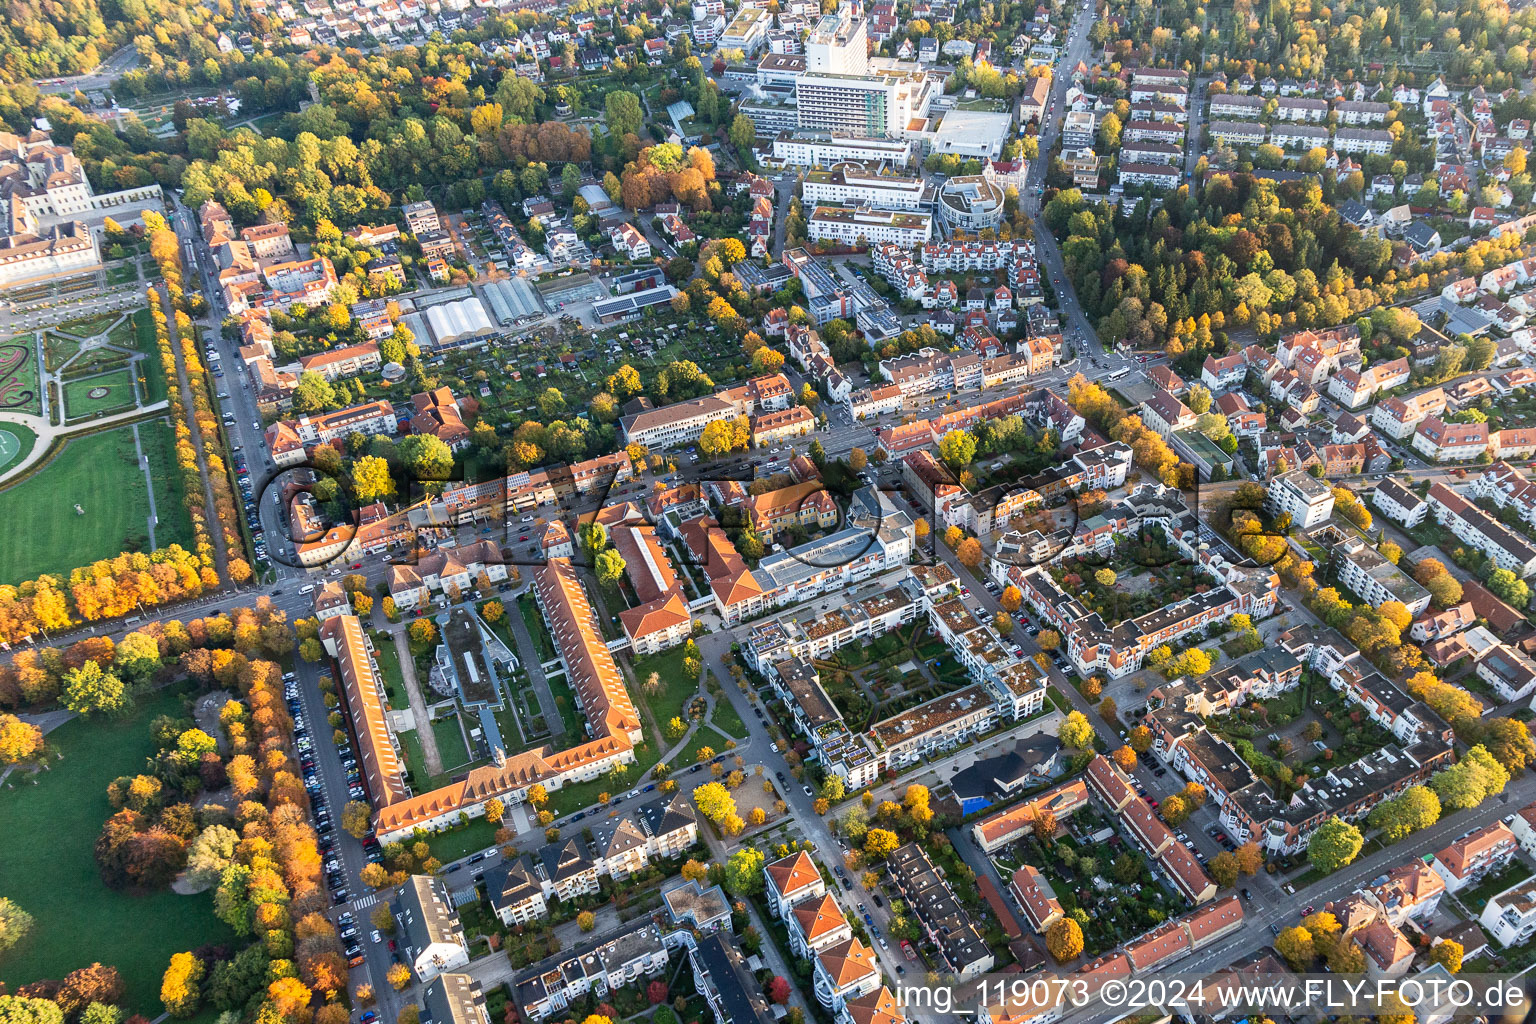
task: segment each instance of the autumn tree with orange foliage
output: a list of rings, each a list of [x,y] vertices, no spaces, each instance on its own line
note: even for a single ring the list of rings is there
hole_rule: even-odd
[[[695,211],[706,211],[712,208],[709,187],[715,180],[715,168],[709,151],[694,146],[685,153],[679,144],[663,143],[644,148],[625,168],[620,177],[622,205],[634,211],[673,199]]]

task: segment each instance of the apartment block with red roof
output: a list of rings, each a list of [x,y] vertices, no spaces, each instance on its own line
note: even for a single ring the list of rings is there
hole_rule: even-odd
[[[904,1024],[906,1019],[900,1003],[887,987],[882,986],[875,992],[848,1000],[835,1019],[835,1024]]]
[[[821,896],[826,893],[825,881],[818,867],[806,852],[801,851],[765,865],[765,897],[768,901],[771,912],[777,917],[786,918],[795,904]]]
[[[793,906],[785,919],[791,950],[798,956],[808,959],[852,937],[852,930],[835,897],[829,893],[801,901]]]
[[[1485,877],[1502,869],[1519,850],[1520,845],[1513,832],[1501,820],[1478,829],[1438,851],[1429,865],[1441,878],[1447,890],[1453,894],[1478,883]]]
[[[653,654],[685,642],[691,633],[693,622],[681,584],[662,545],[658,542],[654,527],[647,525],[618,525],[610,534],[613,545],[625,562],[625,571],[640,603],[619,613],[620,623],[630,640],[633,653],[639,656]]]
[[[1059,823],[1088,802],[1088,787],[1082,778],[1074,778],[1062,783],[1033,798],[977,821],[972,827],[972,833],[978,845],[989,854],[1032,832],[1035,823],[1042,814],[1050,813]]]
[[[329,381],[377,369],[383,364],[377,342],[365,342],[300,357],[301,372],[318,372]]]
[[[1395,927],[1401,927],[1408,921],[1427,922],[1433,918],[1446,887],[1440,875],[1420,860],[1416,859],[1389,872],[1384,880],[1361,891],[1362,896],[1381,910]]]
[[[1390,397],[1379,402],[1372,408],[1370,417],[1372,425],[1393,439],[1401,440],[1410,436],[1426,418],[1443,414],[1447,407],[1448,399],[1444,390],[1437,387],[1406,398]]]
[[[1036,933],[1043,935],[1049,927],[1064,916],[1063,907],[1056,898],[1044,876],[1035,867],[1025,864],[1014,872],[1009,888]]]
[[[1415,430],[1411,446],[1435,462],[1459,462],[1470,461],[1479,457],[1489,448],[1489,429],[1487,423],[1451,423],[1432,415],[1424,419]]]
[[[823,950],[815,960],[813,980],[813,989],[819,1002],[834,1013],[839,1012],[849,1001],[873,994],[883,987],[877,955],[873,948],[865,945],[856,937],[850,937]]]
[[[431,434],[456,451],[469,446],[471,434],[464,417],[473,416],[479,409],[479,402],[472,398],[456,398],[449,387],[440,387],[432,391],[414,394],[411,401],[414,410],[410,423],[412,434]]]

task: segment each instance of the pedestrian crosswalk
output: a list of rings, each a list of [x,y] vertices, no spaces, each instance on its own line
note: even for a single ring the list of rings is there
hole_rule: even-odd
[[[377,893],[369,893],[353,901],[352,906],[357,910],[364,910],[372,906],[379,901]]]

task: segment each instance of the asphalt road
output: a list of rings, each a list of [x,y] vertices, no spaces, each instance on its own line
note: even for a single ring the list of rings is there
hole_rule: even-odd
[[[1113,368],[1124,362],[1123,358],[1105,349],[1079,303],[1073,287],[1065,271],[1057,242],[1041,218],[1041,195],[1050,154],[1059,137],[1066,110],[1066,95],[1072,81],[1072,69],[1089,55],[1090,43],[1088,34],[1097,15],[1091,6],[1078,12],[1071,25],[1060,62],[1055,69],[1046,112],[1039,130],[1039,158],[1030,162],[1022,197],[1023,210],[1033,220],[1037,256],[1047,272],[1068,328],[1067,339],[1077,346],[1080,354]]]
[[[113,82],[125,72],[139,65],[140,59],[136,46],[128,45],[116,51],[95,69],[86,74],[62,78],[38,79],[33,81],[40,92],[53,94],[72,93],[77,90],[85,92],[110,88]]]

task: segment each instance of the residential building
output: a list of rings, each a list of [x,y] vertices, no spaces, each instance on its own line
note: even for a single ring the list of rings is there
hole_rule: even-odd
[[[928,939],[936,947],[940,970],[966,978],[993,969],[995,959],[976,927],[954,895],[947,881],[940,876],[925,851],[916,843],[909,843],[892,852],[886,860],[890,882],[906,904]]]
[[[1536,574],[1536,547],[1520,533],[1514,531],[1443,484],[1438,482],[1432,485],[1428,493],[1428,504],[1435,513],[1437,521],[1466,543],[1472,545],[1501,568],[1510,569],[1523,578]]]
[[[689,948],[689,956],[695,988],[704,998],[713,1016],[714,1024],[773,1024],[775,1019],[762,992],[762,987],[747,964],[744,956],[728,933],[719,931],[705,937]]]
[[[1418,425],[1412,441],[1412,447],[1433,461],[1442,462],[1470,461],[1482,455],[1489,448],[1489,429],[1487,423],[1449,423],[1437,416],[1429,416]]]
[[[1422,523],[1429,512],[1430,504],[1409,487],[1395,478],[1389,477],[1382,480],[1372,492],[1371,500],[1376,509],[1400,525],[1412,529]]]
[[[1267,507],[1276,515],[1289,514],[1293,526],[1307,531],[1325,522],[1332,516],[1334,504],[1332,490],[1326,482],[1318,479],[1305,470],[1294,470],[1270,480],[1266,501]]]
[[[1398,601],[1406,607],[1410,615],[1417,616],[1427,608],[1430,602],[1430,593],[1382,555],[1361,536],[1351,536],[1333,548],[1335,568],[1342,582],[1377,609],[1386,601]]]
[[[1536,879],[1527,879],[1489,898],[1478,919],[1488,936],[1505,948],[1524,945],[1536,934]]]
[[[402,935],[403,954],[420,982],[431,982],[442,974],[456,971],[469,963],[468,947],[463,928],[444,884],[431,876],[413,875],[400,887],[395,918]]]
[[[514,976],[510,984],[513,1004],[522,1020],[538,1022],[554,1016],[590,994],[600,1000],[610,992],[662,973],[668,964],[670,946],[686,945],[678,933],[665,934],[648,916],[606,936],[586,941],[554,955]],[[701,941],[696,948],[702,948],[722,938],[718,932]],[[751,1016],[742,1018],[752,1024],[757,1024]]]
[[[883,210],[867,207],[840,207],[821,205],[815,207],[808,222],[808,237],[813,241],[827,240],[860,247],[887,242],[910,247],[926,243],[932,236],[932,216],[926,213]]]
[[[1519,844],[1510,828],[1500,820],[1477,829],[1435,853],[1430,866],[1441,878],[1450,893],[1455,894],[1503,868],[1519,850]]]
[[[406,222],[407,230],[413,235],[419,236],[427,233],[440,231],[442,226],[438,211],[429,200],[405,204],[402,208],[402,214]]]

